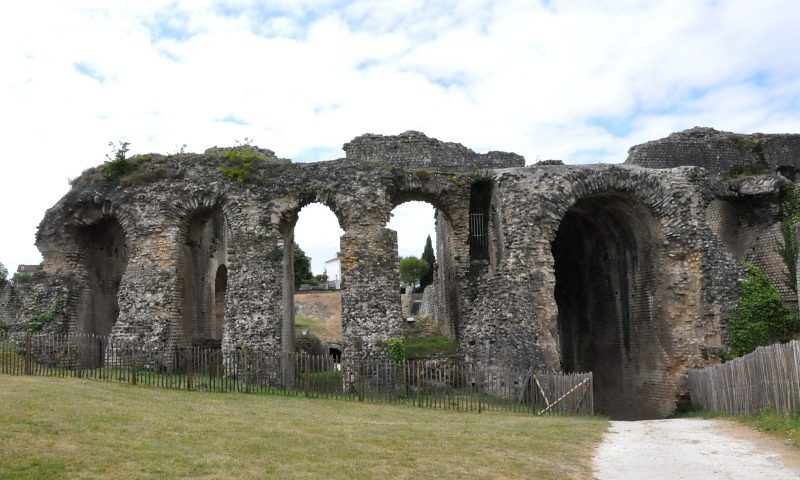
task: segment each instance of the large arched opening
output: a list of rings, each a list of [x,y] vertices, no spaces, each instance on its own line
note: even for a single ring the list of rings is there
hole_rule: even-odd
[[[437,233],[443,229],[449,229],[449,223],[446,217],[432,204],[425,200],[413,199],[396,204],[385,227],[397,233],[396,287],[400,290],[400,308],[404,321],[403,333],[406,339],[408,357],[441,356],[455,354],[457,349],[452,328],[442,328],[450,319],[444,317],[440,300],[448,291],[439,274],[439,264],[437,255],[441,255],[441,249],[437,250]],[[415,264],[428,269],[417,278],[413,278],[412,269]]]
[[[566,372],[593,371],[596,411],[616,419],[664,418],[674,407],[673,388],[667,376],[669,363],[662,338],[666,333],[666,322],[657,307],[661,226],[648,207],[632,193],[609,192],[589,196],[577,201],[566,213],[562,219],[552,245],[556,276],[555,298],[558,308],[558,327],[562,366]]]
[[[108,336],[117,320],[120,311],[117,297],[122,278],[128,263],[128,250],[125,233],[117,218],[110,217],[88,226],[79,227],[77,237],[87,278],[86,289],[79,307],[76,332],[101,336]]]
[[[341,354],[335,355],[335,351],[342,352],[342,278],[341,267],[340,238],[344,233],[337,217],[330,208],[322,203],[314,202],[303,206],[287,222],[284,233],[285,246],[284,253],[285,274],[284,289],[285,312],[283,330],[283,351],[319,355],[329,355],[339,361]]]
[[[220,207],[197,210],[189,218],[185,232],[185,239],[179,250],[178,274],[182,292],[181,316],[182,344],[210,348],[220,348],[224,329],[224,316],[225,292],[227,288],[227,252],[228,234],[225,219]]]

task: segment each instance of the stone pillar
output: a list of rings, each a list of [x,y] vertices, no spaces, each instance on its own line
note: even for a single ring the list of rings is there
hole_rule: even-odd
[[[285,240],[278,227],[264,220],[266,216],[257,201],[236,200],[224,206],[224,211],[231,230],[228,255],[228,281],[225,304],[225,321],[222,346],[225,352],[236,348],[255,349],[272,353],[280,352],[283,346],[282,337],[283,314],[282,310],[284,277],[284,250]]]
[[[131,254],[117,294],[120,311],[117,321],[112,328],[111,337],[118,339],[134,339],[143,343],[170,349],[181,342],[180,313],[181,294],[176,273],[178,239],[180,235],[179,228],[172,223],[166,222],[144,227],[138,236],[129,235],[127,241]]]
[[[347,229],[341,240],[343,293],[342,304],[343,353],[346,358],[388,358],[386,343],[388,339],[401,335],[403,322],[400,305],[400,284],[397,261],[397,239],[394,231],[379,226],[379,221],[365,225],[356,225]]]

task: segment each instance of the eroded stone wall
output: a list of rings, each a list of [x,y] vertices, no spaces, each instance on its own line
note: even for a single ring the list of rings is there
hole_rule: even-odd
[[[9,326],[16,321],[18,307],[17,304],[16,293],[11,282],[8,281],[4,278],[0,278],[0,324]]]
[[[278,353],[294,349],[292,245],[297,213],[308,203],[320,202],[332,209],[345,233],[339,240],[342,257],[342,321],[344,358],[386,358],[386,340],[402,334],[396,233],[385,227],[393,208],[412,199],[429,202],[436,209],[437,267],[435,274],[436,317],[442,333],[458,342],[463,359],[478,361],[487,372],[513,367],[518,374],[509,380],[522,386],[527,370],[595,370],[598,409],[617,418],[653,418],[667,416],[685,393],[687,369],[718,360],[712,355],[724,344],[726,322],[737,301],[742,259],[752,259],[776,276],[780,270],[770,245],[776,223],[767,219],[788,179],[780,175],[800,151],[793,136],[736,137],[721,131],[695,129],[631,149],[628,165],[565,166],[552,162],[527,168],[519,155],[496,152],[481,155],[457,144],[440,142],[413,131],[398,136],[362,135],[344,146],[346,159],[295,165],[266,150],[249,147],[263,157],[241,183],[222,176],[228,149],[211,148],[203,154],[151,155],[133,158],[137,170],[121,179],[107,180],[88,170],[42,220],[36,242],[45,258],[45,272],[37,277],[19,311],[31,310],[33,291],[47,304],[62,294],[66,300],[64,310],[50,330],[71,333],[108,331],[112,337],[152,343],[168,350],[181,344],[219,342],[225,352],[239,347]],[[726,179],[721,174],[740,164],[759,167],[770,174],[759,180]]]

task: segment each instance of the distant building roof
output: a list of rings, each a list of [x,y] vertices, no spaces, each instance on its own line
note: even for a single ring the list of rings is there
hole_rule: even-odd
[[[18,274],[19,273],[34,273],[40,270],[40,266],[38,265],[19,265],[17,269]]]

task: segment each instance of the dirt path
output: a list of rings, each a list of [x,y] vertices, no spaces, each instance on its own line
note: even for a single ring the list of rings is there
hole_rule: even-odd
[[[745,480],[764,479],[800,479],[800,452],[758,432],[730,421],[693,419],[664,420],[628,422],[613,422],[598,450],[594,460],[594,477],[598,480],[607,480],[643,479],[647,480],[710,479],[741,479]]]

